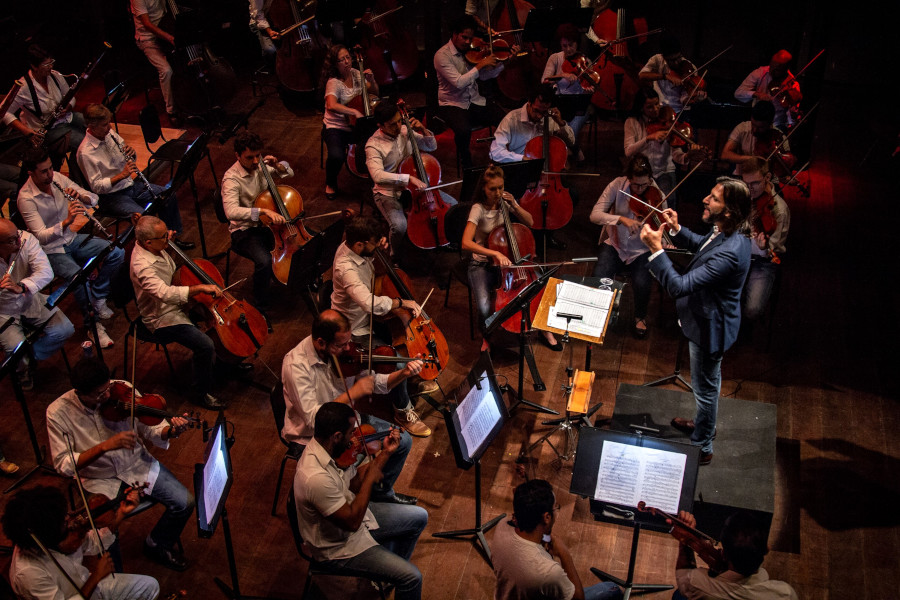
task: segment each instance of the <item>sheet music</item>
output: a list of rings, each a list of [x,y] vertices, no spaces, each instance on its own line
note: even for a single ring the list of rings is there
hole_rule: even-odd
[[[213,454],[204,466],[203,474],[204,482],[204,502],[206,514],[207,526],[213,517],[228,479],[227,470],[225,462],[225,443],[223,438],[224,434],[223,428],[219,427],[217,431],[216,438],[212,449]]]
[[[466,396],[456,409],[460,428],[469,455],[465,458],[470,459],[484,442],[490,432],[500,419],[501,416],[485,371],[481,376],[480,385],[480,390],[474,385]]]
[[[569,321],[568,331],[598,338],[602,336],[607,321],[614,296],[614,292],[610,290],[603,290],[582,285],[567,280],[557,285],[557,296],[555,305],[549,308],[547,322],[548,326],[563,330],[567,328],[566,319],[556,316],[560,313],[580,315],[583,319]]]
[[[686,455],[684,454],[608,441],[604,441],[594,499],[631,507],[637,507],[638,502],[642,500],[648,505],[670,513],[677,513],[685,473]]]

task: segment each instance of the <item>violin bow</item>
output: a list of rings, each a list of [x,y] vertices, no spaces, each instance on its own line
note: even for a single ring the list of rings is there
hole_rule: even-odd
[[[91,528],[95,535],[102,554],[107,552],[93,518],[87,499],[82,480],[79,473],[70,436],[68,432],[63,432],[67,447],[68,452],[72,465],[77,485]],[[115,575],[111,573],[111,576],[115,579]]]
[[[360,420],[360,415],[355,407],[355,402],[350,392],[340,367],[340,363],[337,357],[334,353],[329,353],[332,360],[333,365],[345,391],[348,397],[348,402],[353,411],[354,411],[356,424],[355,428],[361,440],[365,441],[365,437],[362,432]],[[370,460],[374,460],[374,456],[370,453],[367,445],[363,442],[362,446],[367,456]],[[370,353],[370,365],[371,363],[371,351]]]
[[[791,129],[784,137],[780,143],[776,145],[770,154],[765,158],[768,162],[788,140],[794,133],[807,119],[814,110],[818,108],[819,102],[816,102],[816,104],[806,112],[801,120],[795,125]]]
[[[663,197],[659,204],[654,208],[656,209],[669,199],[668,198],[672,196],[679,187],[701,166],[706,159],[703,159],[697,163],[687,175],[667,194]],[[647,218],[649,218],[649,215],[640,221],[641,226],[645,223]]]
[[[87,600],[81,592],[81,586],[77,584],[70,574],[63,568],[56,558],[47,548],[36,534],[29,528],[28,531],[29,535],[42,552],[53,562],[56,567],[65,578],[73,587],[76,591],[77,596],[85,600]]]
[[[786,91],[788,86],[797,81],[800,75],[815,61],[825,52],[825,48],[823,48],[802,68],[795,74],[788,78],[780,84],[780,91],[773,97],[776,98]]]
[[[691,101],[699,88],[708,71],[704,71],[700,78],[700,82],[694,87],[689,96],[687,100],[683,105],[681,109],[678,113],[670,126],[669,130],[666,133],[666,139],[671,134],[679,120],[682,114],[690,105]]]
[[[371,301],[369,325],[368,352],[368,371],[372,373],[373,338],[374,336],[374,312],[375,296],[374,292],[376,276],[375,276],[374,263],[373,265],[370,287]],[[400,304],[402,308],[402,300]],[[348,392],[348,398],[349,396],[349,390]]]

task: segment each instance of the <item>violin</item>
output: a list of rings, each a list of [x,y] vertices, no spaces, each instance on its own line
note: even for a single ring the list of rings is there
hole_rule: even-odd
[[[140,422],[148,426],[154,426],[159,424],[164,420],[180,417],[188,421],[187,428],[201,428],[206,425],[198,416],[200,412],[189,412],[179,415],[169,412],[166,401],[161,395],[151,394],[137,395],[133,387],[122,381],[112,381],[109,391],[109,399],[100,406],[99,412],[103,419],[110,422],[120,422],[130,417],[132,409],[132,400],[134,404],[134,413]]]
[[[423,368],[419,375],[422,380],[435,380],[449,361],[449,347],[443,334],[423,308],[418,317],[413,317],[409,311],[399,311],[403,315],[398,319],[391,319],[390,323],[392,330],[392,348],[404,347],[406,355],[411,357],[420,356],[432,359]],[[375,255],[383,266],[386,273],[376,279],[373,294],[400,298],[402,300],[415,300],[410,290],[411,284],[409,278],[402,270],[394,268],[389,258],[384,255],[381,249],[375,249]]]
[[[478,63],[482,60],[492,55],[496,57],[499,62],[504,62],[514,57],[526,56],[528,52],[521,52],[514,54],[510,45],[506,40],[499,38],[495,40],[493,38],[499,35],[495,34],[486,40],[475,36],[470,43],[470,48],[465,55],[465,59],[470,63],[474,65]]]
[[[265,162],[261,160],[258,167],[266,184],[266,189],[257,196],[253,205],[258,208],[272,210],[284,218],[284,223],[276,224],[265,214],[260,215],[260,221],[272,231],[275,241],[275,245],[272,251],[272,269],[276,279],[287,286],[293,254],[313,237],[305,228],[302,221],[304,211],[302,197],[297,190],[290,186],[275,184],[269,169]]]
[[[716,546],[717,541],[704,533],[688,525],[682,520],[657,508],[646,506],[645,502],[640,501],[637,506],[638,510],[642,512],[648,512],[656,516],[662,516],[673,528],[668,532],[682,544],[690,548],[707,563],[711,572],[720,573],[728,570],[728,563],[723,554],[722,550]]]
[[[672,108],[668,106],[663,106],[660,109],[657,119],[647,124],[647,135],[651,135],[659,131],[668,131],[669,135],[665,140],[674,148],[690,149],[695,145],[692,127],[689,123],[679,121],[678,116]],[[699,150],[708,158],[711,157],[711,152],[708,148],[700,146]]]
[[[444,227],[445,215],[450,206],[443,199],[444,192],[436,190],[418,191],[411,185],[402,192],[401,202],[410,206],[407,216],[407,236],[414,245],[423,249],[431,249],[449,244]],[[415,176],[428,186],[437,185],[441,180],[441,165],[432,155],[420,153],[405,103],[401,101],[396,102],[403,122],[406,127],[412,154],[399,166],[399,172]]]
[[[779,178],[790,177],[793,173],[793,167],[797,164],[797,159],[795,155],[788,151],[784,150],[784,146],[786,139],[783,133],[775,127],[769,129],[756,139],[753,153],[757,156],[766,157],[769,162],[770,168],[773,174]]]
[[[754,232],[759,233],[763,233],[767,239],[773,234],[777,228],[778,223],[774,214],[774,210],[776,205],[774,195],[767,193],[763,193],[755,202],[754,208],[751,221],[751,226]],[[768,248],[767,251],[772,263],[779,264],[782,262],[773,249]]]
[[[698,101],[704,99],[707,88],[707,84],[704,78],[699,74],[698,70],[691,62],[683,58],[674,70],[675,74],[681,79],[683,88],[696,97],[692,101]]]
[[[342,469],[346,469],[355,464],[360,454],[375,455],[381,448],[381,441],[391,433],[391,429],[386,430],[378,433],[373,426],[369,424],[362,424],[357,427],[351,435],[351,444],[340,456],[335,459],[337,466]]]
[[[397,352],[393,347],[386,345],[373,347],[371,355],[372,370],[376,373],[388,374],[397,370],[397,363],[407,363],[419,360],[428,365],[436,364],[436,359],[429,357],[420,358],[399,356]],[[337,357],[341,372],[345,376],[355,376],[369,367],[370,357],[361,346],[357,344],[344,351]]]
[[[86,516],[89,509],[91,516],[100,527],[107,526],[98,519],[111,511],[116,510],[121,503],[131,492],[137,490],[139,498],[145,496],[144,491],[149,485],[148,481],[143,483],[135,483],[122,489],[115,498],[111,499],[102,494],[93,494],[88,497],[88,505],[72,511],[68,513],[67,527],[70,533],[78,532],[82,535],[90,526],[90,519]]]
[[[576,75],[580,84],[585,91],[594,91],[596,85],[599,85],[601,79],[600,74],[594,68],[596,63],[588,60],[586,56],[581,53],[578,53],[566,59],[562,66],[563,72]]]
[[[549,114],[544,116],[543,127],[543,134],[532,139],[525,145],[524,159],[544,159],[544,164],[541,178],[534,189],[526,191],[519,203],[528,212],[533,216],[533,229],[553,230],[563,228],[573,216],[573,202],[569,191],[562,183],[561,176],[557,174],[565,167],[568,153],[565,141],[549,133]]]

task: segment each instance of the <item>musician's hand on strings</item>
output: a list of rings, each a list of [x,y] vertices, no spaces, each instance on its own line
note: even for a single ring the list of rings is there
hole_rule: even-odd
[[[640,237],[641,241],[649,248],[651,252],[656,252],[662,249],[662,236],[665,228],[660,227],[659,230],[654,230],[649,224],[645,224],[641,230]]]
[[[400,308],[399,306],[398,310],[405,309],[412,313],[413,317],[418,317],[421,312],[421,307],[418,303],[413,300],[405,299],[401,299]]]
[[[116,512],[122,517],[123,517],[134,510],[140,504],[141,498],[141,492],[139,488],[131,487],[120,502]]]
[[[168,435],[169,439],[176,438],[186,431],[189,427],[190,422],[186,418],[179,416],[171,418],[170,422],[171,428]]]
[[[379,249],[383,251],[388,251],[389,249],[389,245],[387,237],[382,236],[379,240],[377,244],[376,244],[378,248]]]
[[[619,219],[618,224],[623,226],[627,228],[630,234],[634,235],[640,231],[641,224],[639,221],[622,216],[619,216],[618,219]]]
[[[696,519],[693,514],[687,511],[681,510],[678,514],[678,518],[688,526],[692,528],[696,528]],[[667,519],[667,523],[671,523],[671,520]]]
[[[284,217],[279,213],[269,209],[261,208],[259,214],[264,215],[274,224],[284,224],[286,221]]]
[[[664,79],[669,81],[675,86],[681,86],[683,82],[682,78],[678,74],[670,70],[665,74]]]
[[[416,190],[422,190],[428,187],[426,183],[419,179],[411,175],[410,174],[409,181],[409,185],[411,186]]]
[[[101,449],[106,452],[122,448],[129,449],[133,449],[137,443],[137,434],[131,430],[120,432],[101,443]]]
[[[386,437],[382,440],[382,450],[389,454],[393,454],[399,449],[401,440],[401,429],[394,427]]]
[[[374,74],[372,70],[368,68],[364,70],[365,79],[369,82],[374,84],[375,82]]]
[[[413,130],[423,135],[427,134],[426,133],[426,129],[420,121],[414,117],[410,116],[409,119],[409,123]]]
[[[559,109],[554,107],[549,110],[548,114],[556,123],[560,127],[564,127],[566,124],[565,120],[563,120]]]
[[[424,362],[420,360],[416,360],[406,363],[402,371],[406,378],[419,374],[424,367]]]

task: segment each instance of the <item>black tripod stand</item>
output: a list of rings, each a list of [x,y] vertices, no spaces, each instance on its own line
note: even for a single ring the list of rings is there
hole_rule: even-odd
[[[682,357],[686,338],[682,334],[679,339],[679,343],[676,355],[676,359],[673,373],[664,377],[658,379],[642,385],[649,387],[668,384],[669,383],[680,383],[689,391],[694,392],[691,384],[681,375]]]
[[[634,583],[633,579],[636,562],[637,553],[641,523],[637,521],[633,521],[633,535],[627,575],[625,580],[620,579],[592,566],[590,571],[601,579],[606,581],[610,581],[624,588],[623,600],[628,600],[632,594],[636,595],[640,595],[662,591],[671,590],[675,586],[664,584],[652,584]]]

